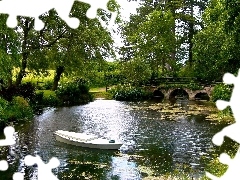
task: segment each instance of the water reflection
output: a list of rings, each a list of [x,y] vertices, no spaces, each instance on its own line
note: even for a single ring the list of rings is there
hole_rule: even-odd
[[[45,110],[43,114],[36,117],[33,122],[20,127],[16,127],[17,131],[16,136],[17,144],[8,148],[2,148],[0,159],[7,159],[10,164],[10,169],[5,172],[0,172],[0,176],[8,180],[15,171],[24,172],[27,179],[37,179],[37,166],[31,167],[25,167],[23,163],[23,159],[27,154],[34,155],[39,154],[46,163],[54,156],[58,158],[61,162],[61,166],[53,171],[61,179],[82,179],[86,178],[95,179],[141,179],[149,175],[159,175],[167,173],[172,173],[176,168],[182,171],[190,172],[195,177],[204,172],[204,164],[200,161],[203,155],[211,158],[213,147],[211,141],[212,136],[223,127],[209,124],[209,122],[203,121],[203,117],[199,116],[180,116],[177,121],[161,119],[162,113],[153,109],[143,108],[157,103],[153,102],[120,102],[112,100],[97,100],[88,104],[81,106],[58,108],[52,108]],[[78,132],[93,133],[101,137],[121,140],[124,144],[119,151],[95,150],[77,147],[57,142],[53,136],[53,132],[59,129]],[[184,103],[177,102],[175,106],[187,107]]]

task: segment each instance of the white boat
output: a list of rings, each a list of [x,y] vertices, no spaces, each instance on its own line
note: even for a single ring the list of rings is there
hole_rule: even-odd
[[[90,135],[83,133],[78,133],[60,130],[59,130],[54,133],[56,137],[56,140],[61,142],[73,145],[90,148],[101,149],[111,149],[115,150],[119,149],[122,145],[122,143],[118,142],[114,141],[116,140],[111,140],[100,138],[94,135]]]

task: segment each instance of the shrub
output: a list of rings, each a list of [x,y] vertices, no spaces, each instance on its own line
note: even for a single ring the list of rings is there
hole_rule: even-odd
[[[6,100],[0,97],[0,126],[2,126],[6,123],[5,112],[8,106],[9,106],[9,102]]]
[[[58,106],[60,103],[59,99],[55,96],[51,95],[47,96],[44,96],[43,98],[42,105],[47,106]]]
[[[27,120],[33,118],[33,113],[32,109],[29,105],[28,101],[23,98],[24,97],[16,96],[18,97],[13,97],[13,101],[9,102],[1,98],[0,101],[1,106],[0,111],[0,119],[4,124],[11,121],[18,121]]]
[[[33,111],[31,107],[30,107],[28,102],[23,97],[17,96],[18,97],[14,97],[9,108],[9,119],[12,120],[19,121],[23,120],[27,120],[33,118]]]
[[[37,92],[35,95],[34,104],[36,105],[43,104],[43,102],[44,92],[40,91],[41,92]]]
[[[34,99],[35,93],[35,88],[34,84],[33,84],[29,82],[22,84],[18,86],[13,85],[9,87],[5,88],[2,88],[1,92],[0,90],[0,95],[5,99],[9,101],[11,101],[12,100],[14,96],[21,96],[31,101]]]
[[[77,79],[77,80],[61,84],[55,92],[57,97],[61,100],[62,103],[72,105],[81,103],[85,103],[87,98],[87,101],[89,101],[92,99],[90,94],[89,93],[89,88],[81,79]]]
[[[131,101],[138,100],[142,100],[150,98],[151,94],[143,89],[139,87],[127,86],[117,86],[117,87],[110,90],[109,92],[113,94],[113,98],[117,100],[122,100]]]
[[[1,91],[0,92],[0,96],[6,100],[9,101],[11,101],[14,95],[18,94],[18,90],[16,86],[15,85],[11,85],[13,86],[10,86],[6,88],[7,87],[2,87]]]
[[[232,91],[233,87],[232,89],[233,86],[231,86],[223,84],[219,84],[215,86],[212,92],[211,100],[214,102],[216,102],[218,100],[224,100],[229,101],[231,96]],[[226,107],[228,108],[223,109],[225,110],[219,111],[218,116],[220,119],[230,119],[228,118],[232,117],[232,112],[230,107]]]
[[[43,84],[42,89],[46,90],[50,90],[53,86],[53,81],[47,80],[49,81],[44,82],[44,86]]]
[[[24,98],[29,100],[33,100],[33,99],[35,95],[35,89],[36,91],[35,85],[30,82],[26,82],[28,83],[21,84],[18,88],[18,91],[16,95],[22,96]]]
[[[211,98],[213,102],[216,102],[218,100],[224,100],[229,101],[231,96],[232,90],[232,86],[227,85],[223,84],[219,84],[215,86],[212,92]]]

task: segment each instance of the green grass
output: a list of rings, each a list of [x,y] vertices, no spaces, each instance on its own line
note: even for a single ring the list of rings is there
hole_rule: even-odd
[[[109,100],[113,99],[112,94],[108,92],[106,92],[106,87],[101,87],[97,88],[91,88],[89,92],[92,94],[94,99],[101,98]]]
[[[56,95],[54,91],[48,90],[37,90],[36,93],[38,93],[43,92],[43,96],[46,97],[52,96],[56,97]]]
[[[98,87],[96,88],[90,88],[89,92],[106,92],[106,87]]]

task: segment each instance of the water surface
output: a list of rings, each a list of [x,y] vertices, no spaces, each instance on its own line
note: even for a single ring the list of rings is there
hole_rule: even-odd
[[[57,108],[49,108],[44,110],[43,114],[36,116],[33,121],[22,126],[16,127],[16,134],[17,144],[13,146],[2,148],[0,159],[7,159],[10,165],[9,171],[4,172],[0,172],[1,179],[11,179],[12,172],[25,172],[25,179],[37,179],[37,166],[29,167],[24,165],[23,160],[26,155],[38,155],[47,163],[51,157],[56,157],[61,161],[61,165],[53,171],[59,179],[84,179],[88,178],[93,179],[132,179],[137,180],[149,176],[161,176],[162,174],[171,173],[176,169],[183,172],[188,173],[190,177],[199,178],[204,172],[205,165],[201,160],[203,156],[210,160],[214,151],[214,149],[211,139],[214,134],[224,127],[221,125],[216,125],[212,124],[208,121],[204,120],[204,116],[195,115],[189,116],[179,116],[177,120],[164,117],[161,111],[145,107],[152,106],[158,106],[160,103],[150,102],[123,102],[112,100],[96,100],[93,102],[80,106]],[[93,133],[101,137],[119,140],[123,142],[123,145],[119,151],[100,150],[83,148],[65,144],[54,140],[53,132],[59,129],[78,132]]]

